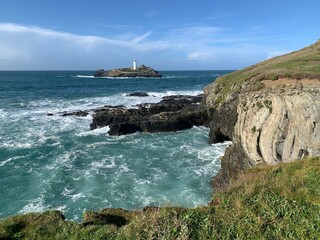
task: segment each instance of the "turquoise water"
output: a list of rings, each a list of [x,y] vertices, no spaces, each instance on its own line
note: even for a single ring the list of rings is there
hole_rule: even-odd
[[[138,209],[148,205],[176,205],[190,207],[206,204],[212,195],[210,184],[211,177],[216,174],[220,167],[219,159],[228,143],[212,145],[208,144],[208,128],[196,127],[192,129],[175,133],[164,133],[152,134],[140,133],[119,137],[107,135],[108,127],[90,131],[91,115],[84,117],[73,117],[47,116],[47,113],[55,113],[65,111],[91,109],[105,105],[121,105],[130,106],[140,103],[159,101],[163,96],[178,94],[188,94],[195,95],[201,93],[204,86],[210,83],[218,76],[227,73],[223,71],[182,71],[162,72],[165,77],[154,79],[125,79],[91,78],[92,72],[0,72],[0,218],[20,213],[44,211],[50,209],[60,209],[68,219],[78,220],[86,209],[97,210],[109,207],[132,209]],[[141,91],[150,93],[150,97],[127,97],[126,93]]]

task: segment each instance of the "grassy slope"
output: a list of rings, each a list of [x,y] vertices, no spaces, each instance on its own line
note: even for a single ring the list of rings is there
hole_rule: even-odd
[[[118,209],[107,209],[99,213],[89,212],[85,214],[85,223],[79,224],[63,220],[59,212],[53,211],[40,214],[29,214],[12,217],[0,222],[0,238],[27,239],[320,239],[320,158],[313,158],[286,164],[281,164],[277,166],[251,169],[236,181],[225,191],[214,195],[212,203],[208,206],[191,209],[172,207],[142,211],[129,212]]]
[[[255,89],[260,87],[259,82],[263,80],[276,80],[283,77],[291,79],[314,78],[320,79],[320,40],[312,45],[301,50],[267,60],[257,64],[221,77],[216,80],[216,85],[215,92],[224,95],[231,93],[229,92],[239,91],[242,84],[246,81],[250,81],[250,85]]]

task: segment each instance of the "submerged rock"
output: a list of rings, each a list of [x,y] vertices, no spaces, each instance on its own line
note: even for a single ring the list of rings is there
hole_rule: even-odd
[[[134,93],[130,93],[126,94],[126,96],[139,97],[145,97],[149,96],[149,94],[145,92],[132,92]]]

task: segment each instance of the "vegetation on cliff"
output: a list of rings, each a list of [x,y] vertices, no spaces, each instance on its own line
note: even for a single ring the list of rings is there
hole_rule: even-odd
[[[43,213],[32,213],[8,218],[0,222],[0,239],[320,239],[320,158],[311,158],[277,166],[259,167],[248,170],[235,181],[231,181],[228,189],[213,196],[212,203],[207,206],[190,209],[171,207],[160,208],[148,207],[141,211],[127,211],[120,209],[106,209],[99,212],[93,212],[89,211],[84,214],[84,222],[80,224],[69,221],[65,221],[63,215],[57,211],[51,211]]]
[[[276,57],[251,66],[239,71],[234,72],[220,77],[210,86],[215,88],[212,93],[216,95],[214,100],[216,105],[218,105],[226,99],[231,93],[238,93],[242,91],[252,91],[260,89],[265,86],[260,81],[267,80],[277,80],[281,78],[296,79],[301,79],[305,78],[310,79],[320,79],[320,40],[315,43],[301,50],[289,53],[282,56]]]
[[[204,102],[209,110],[209,116],[212,120],[210,124],[210,141],[216,143],[227,138],[232,140],[232,145],[227,148],[221,162],[221,169],[212,182],[215,189],[225,187],[228,183],[230,178],[234,178],[246,169],[262,164],[277,164],[283,162],[289,162],[309,156],[320,156],[320,137],[319,132],[320,114],[320,40],[314,44],[301,50],[273,58],[236,72],[220,77],[213,83],[205,88]]]

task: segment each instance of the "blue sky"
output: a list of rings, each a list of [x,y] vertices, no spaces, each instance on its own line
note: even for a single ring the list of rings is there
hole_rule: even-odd
[[[241,0],[200,0],[196,1],[176,0],[139,0],[133,1],[117,0],[79,0],[75,1],[67,0],[0,0],[0,70],[94,70],[100,68],[107,69],[130,66],[133,59],[137,59],[139,65],[143,64],[161,70],[197,70],[240,69],[271,57],[299,49],[309,45],[320,39],[320,0],[271,0],[265,1]]]

